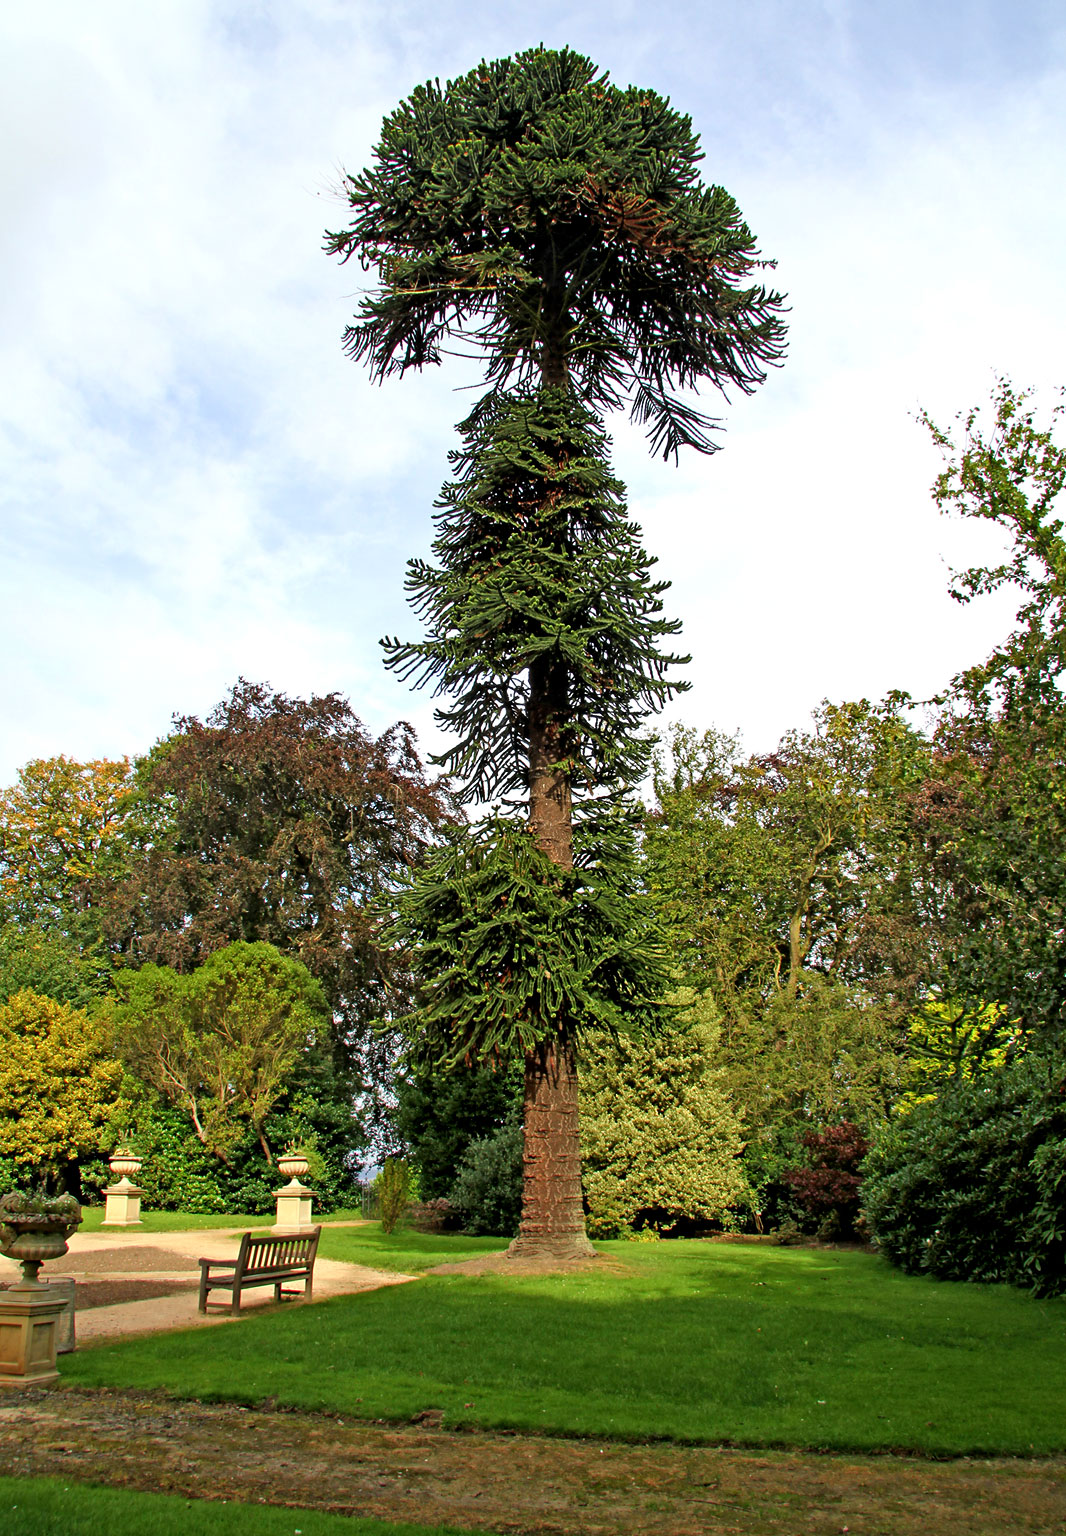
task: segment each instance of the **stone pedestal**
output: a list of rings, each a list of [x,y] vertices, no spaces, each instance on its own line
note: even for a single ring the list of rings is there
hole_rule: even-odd
[[[115,1184],[105,1189],[106,1204],[103,1226],[108,1227],[120,1227],[129,1228],[141,1226],[140,1211],[141,1189],[130,1182],[128,1177],[125,1176]]]
[[[57,1379],[56,1356],[62,1321],[68,1298],[48,1284],[25,1284],[0,1291],[0,1387],[19,1387],[43,1384]]]
[[[303,1186],[295,1176],[289,1184],[276,1191],[276,1223],[272,1229],[275,1235],[302,1235],[312,1230],[312,1203],[315,1192]]]
[[[64,1309],[58,1320],[56,1351],[57,1355],[74,1352],[76,1345],[76,1280],[72,1277],[59,1277],[51,1276],[46,1285],[53,1294],[53,1298],[62,1300]]]

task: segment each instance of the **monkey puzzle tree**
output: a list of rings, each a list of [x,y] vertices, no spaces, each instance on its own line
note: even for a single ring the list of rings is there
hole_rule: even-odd
[[[439,917],[457,944],[423,1014],[450,1053],[473,1060],[520,1049],[526,1062],[525,1201],[519,1247],[562,1252],[582,1249],[575,1045],[587,1017],[612,1018],[650,998],[649,952],[638,921],[633,935],[616,903],[581,903],[586,878],[600,891],[608,857],[588,856],[585,876],[574,870],[574,796],[594,800],[635,780],[646,761],[636,730],[672,690],[658,642],[677,628],[661,618],[660,593],[606,462],[607,444],[597,414],[626,406],[665,458],[687,445],[711,452],[713,423],[682,395],[705,381],[750,393],[783,351],[782,298],[752,279],[762,263],[732,197],[699,181],[700,148],[689,121],[651,91],[618,88],[580,54],[540,48],[479,67],[455,82],[420,86],[386,121],[372,167],[345,180],[353,221],[327,238],[327,250],[374,270],[379,280],[345,335],[346,350],[378,379],[439,361],[450,342],[482,356],[489,391],[462,425],[466,445],[453,459],[458,478],[443,491],[435,551],[441,566],[413,563],[407,587],[429,633],[421,645],[389,645],[389,663],[455,700],[438,718],[460,738],[443,759],[470,800],[524,799],[529,833],[497,829],[450,853],[450,894],[436,913],[416,894],[409,933],[425,942]],[[505,938],[498,915],[507,908],[517,915]],[[496,935],[478,960],[475,934]],[[495,971],[481,964],[497,942]],[[576,923],[599,912],[588,935]]]

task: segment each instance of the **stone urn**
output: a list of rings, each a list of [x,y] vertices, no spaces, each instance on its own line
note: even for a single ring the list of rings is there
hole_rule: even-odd
[[[277,1158],[277,1166],[282,1178],[289,1178],[289,1183],[275,1191],[276,1205],[276,1222],[273,1230],[275,1234],[295,1235],[312,1231],[311,1211],[314,1192],[301,1183],[301,1178],[309,1170],[309,1160],[301,1151],[291,1148]]]
[[[135,1175],[142,1167],[142,1160],[127,1148],[117,1148],[108,1161],[115,1182],[105,1190],[105,1204],[104,1227],[141,1227],[140,1206],[142,1190],[131,1182],[130,1175]]]
[[[116,1180],[127,1179],[132,1175],[137,1175],[142,1165],[142,1160],[128,1150],[120,1149],[114,1152],[109,1160],[109,1168]]]
[[[44,1384],[57,1378],[56,1355],[63,1338],[69,1337],[68,1349],[73,1347],[74,1282],[41,1283],[38,1273],[41,1264],[67,1252],[68,1240],[82,1220],[81,1206],[70,1196],[52,1198],[27,1195],[16,1190],[0,1198],[0,1252],[22,1264],[22,1281],[0,1291],[0,1388],[16,1388]]]
[[[67,1251],[68,1240],[82,1220],[81,1206],[71,1196],[64,1196],[53,1199],[29,1197],[17,1191],[0,1198],[0,1252],[22,1264],[22,1279],[14,1289],[36,1288],[42,1286],[38,1275],[40,1264],[62,1256]]]
[[[290,1149],[277,1158],[277,1166],[281,1176],[295,1182],[308,1172],[309,1162],[306,1156],[301,1152]]]

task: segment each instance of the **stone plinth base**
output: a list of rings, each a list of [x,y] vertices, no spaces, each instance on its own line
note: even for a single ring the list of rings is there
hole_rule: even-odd
[[[43,1284],[14,1287],[0,1292],[0,1387],[18,1387],[42,1384],[57,1379],[56,1356],[62,1318],[68,1299],[65,1294],[57,1295],[53,1286]]]
[[[141,1227],[140,1213],[141,1189],[132,1185],[125,1176],[117,1183],[104,1191],[106,1197],[105,1212],[103,1225],[109,1227]]]
[[[312,1203],[315,1193],[294,1179],[288,1185],[275,1192],[276,1202],[276,1223],[271,1230],[276,1235],[302,1235],[312,1230]]]
[[[56,1351],[57,1355],[74,1352],[76,1345],[76,1283],[73,1277],[53,1277],[47,1281],[48,1288],[53,1294],[53,1299],[62,1299],[64,1309],[57,1322],[57,1334]]]

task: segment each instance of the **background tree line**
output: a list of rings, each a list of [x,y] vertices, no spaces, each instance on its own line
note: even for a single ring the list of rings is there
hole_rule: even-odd
[[[962,602],[1009,582],[1021,593],[1016,626],[988,659],[957,677],[920,717],[906,696],[825,706],[769,753],[748,755],[721,733],[678,726],[659,747],[636,838],[620,828],[632,885],[653,908],[671,977],[658,1027],[643,1038],[592,1032],[583,1050],[582,1127],[586,1200],[593,1232],[678,1231],[720,1222],[769,1228],[786,1220],[846,1230],[858,1161],[871,1141],[865,1201],[886,1248],[910,1266],[1049,1284],[1066,1228],[1061,1049],[1066,982],[1063,585],[1066,553],[1054,505],[1066,475],[1066,458],[1022,394],[1000,383],[987,421],[976,411],[938,438],[947,460],[935,492],[943,510],[994,520],[1009,544],[1002,563],[959,573],[953,590]],[[411,1156],[426,1200],[451,1196],[467,1223],[513,1230],[519,1211],[521,1072],[509,1066],[446,1069],[402,1056],[403,1021],[414,1000],[410,956],[391,925],[398,890],[459,819],[443,785],[427,779],[406,726],[373,741],[337,695],[300,702],[242,682],[205,722],[185,719],[139,762],[31,762],[0,801],[3,1177],[49,1162],[52,1178],[100,1178],[102,1143],[132,1126],[158,1170],[158,1201],[264,1203],[275,1148],[295,1136],[320,1151],[320,1183],[338,1194],[369,1144]],[[960,1189],[952,1242],[942,1239],[953,1167]],[[841,1196],[821,1201],[804,1168]]]
[[[78,763],[63,757],[29,763],[0,801],[0,1028],[13,1044],[0,1068],[1,1178],[36,1176],[92,1188],[106,1173],[100,1155],[109,1142],[132,1137],[145,1155],[146,1196],[157,1203],[251,1210],[269,1207],[274,1152],[293,1138],[309,1147],[315,1180],[327,1202],[349,1192],[364,1150],[380,1128],[396,1041],[389,1024],[407,997],[403,958],[383,935],[394,886],[421,857],[449,809],[443,787],[425,776],[410,727],[401,724],[374,740],[338,694],[294,700],[242,680],[205,721],[185,716],[143,759]],[[30,1133],[29,1096],[50,1108],[71,1103],[72,1083],[85,1078],[81,1109],[53,1145]]]

